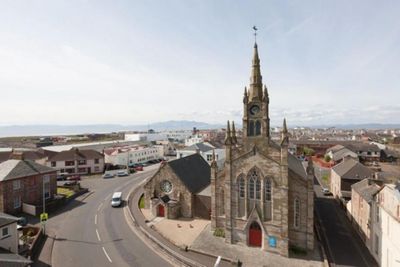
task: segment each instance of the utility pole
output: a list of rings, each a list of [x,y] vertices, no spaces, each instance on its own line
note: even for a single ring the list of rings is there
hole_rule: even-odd
[[[43,188],[42,192],[43,198],[43,209],[42,213],[45,214],[45,176],[43,176],[42,181],[42,186]],[[45,225],[46,221],[42,221],[43,227],[43,233],[45,236],[46,232]]]

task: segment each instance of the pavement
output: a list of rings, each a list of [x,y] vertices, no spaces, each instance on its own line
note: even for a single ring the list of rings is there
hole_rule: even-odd
[[[314,208],[322,229],[322,242],[327,254],[328,260],[331,266],[347,266],[374,267],[378,265],[361,239],[352,226],[345,214],[345,210],[341,209],[337,201],[331,196],[324,196],[321,192],[321,187],[316,179],[314,182],[314,189],[316,194]]]
[[[193,242],[210,222],[209,220],[200,219],[194,218],[181,218],[176,220],[168,219],[160,217],[154,217],[151,213],[149,209],[142,209],[141,211],[146,219],[149,220],[148,226],[152,227],[167,239],[174,244],[179,247],[183,247],[190,246]]]
[[[283,257],[277,254],[266,252],[258,248],[254,248],[239,244],[227,244],[223,238],[215,237],[212,232],[209,225],[208,225],[190,247],[190,249],[204,253],[218,255],[222,256],[223,258],[230,259],[237,263],[239,259],[243,264],[243,266],[261,266],[265,267],[282,266],[293,266],[316,267],[320,267],[324,266],[320,255],[317,246],[314,252],[300,258],[300,256],[290,255],[289,258]]]

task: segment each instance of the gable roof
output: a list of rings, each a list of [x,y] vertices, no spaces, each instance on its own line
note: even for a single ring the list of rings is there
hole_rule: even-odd
[[[344,146],[339,144],[336,145],[327,149],[326,152],[328,153],[332,151],[332,153],[334,153],[344,148]]]
[[[352,157],[353,158],[357,158],[358,160],[358,155],[354,152],[349,149],[344,147],[344,148],[341,149],[334,152],[333,151],[332,160],[336,162],[348,156]]]
[[[52,172],[55,172],[55,170],[49,167],[42,165],[30,160],[17,160],[11,159],[13,160],[8,160],[4,162],[0,163],[0,181],[3,181],[18,178],[41,174]]]
[[[0,212],[0,227],[7,225],[14,222],[18,221],[18,218],[11,215],[5,214],[7,213]]]
[[[356,180],[372,177],[374,172],[357,161],[353,159],[349,158],[344,158],[346,159],[332,168],[342,179],[358,179]]]
[[[211,145],[206,143],[199,143],[192,145],[181,150],[186,151],[196,151],[198,150],[202,152],[206,152],[211,150],[215,148]]]
[[[196,153],[192,155],[171,161],[167,162],[167,163],[175,173],[178,177],[188,189],[191,193],[197,193],[203,189],[210,184],[210,177],[211,173],[210,166],[203,158],[203,157]]]
[[[305,179],[307,178],[307,174],[305,169],[301,161],[296,157],[290,153],[288,153],[288,168],[301,177]]]
[[[358,193],[361,197],[369,203],[371,201],[372,201],[374,195],[379,192],[381,188],[374,180],[368,179],[364,179],[352,185],[352,189]]]
[[[76,160],[85,160],[98,158],[102,158],[104,156],[103,155],[95,150],[89,149],[85,150],[71,149],[72,150],[58,152],[58,153],[53,155],[49,157],[49,161],[57,161]]]

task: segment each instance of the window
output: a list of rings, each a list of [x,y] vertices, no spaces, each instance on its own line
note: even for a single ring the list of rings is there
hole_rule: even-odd
[[[86,164],[86,160],[78,160],[78,165],[85,165]]]
[[[298,198],[297,197],[294,201],[294,226],[295,228],[299,228],[300,224],[300,202]]]
[[[255,199],[259,200],[260,199],[260,195],[261,187],[260,180],[258,177],[257,171],[255,170],[251,170],[253,171],[250,171],[249,179],[248,192],[248,198],[251,199]]]
[[[73,161],[65,161],[65,166],[74,166],[75,164],[75,162]]]
[[[265,201],[271,201],[271,183],[270,179],[266,178],[265,181],[265,189],[264,187],[265,193]]]
[[[4,227],[3,229],[2,227],[2,238],[4,238],[8,236],[9,236],[9,234],[8,227]]]
[[[19,196],[14,196],[14,209],[20,208],[21,204],[21,197]]]
[[[261,184],[260,179],[257,178],[256,181],[256,199],[259,200],[261,199]]]
[[[56,162],[54,161],[51,162],[51,167],[56,167]]]
[[[252,176],[249,181],[248,196],[250,199],[254,199],[254,192],[255,180]]]
[[[257,120],[255,124],[255,135],[257,136],[261,134],[261,125],[260,121]]]
[[[78,168],[78,172],[81,173],[86,173],[87,171],[87,169],[85,168]]]
[[[97,157],[94,161],[95,164],[99,164],[99,159]],[[132,155],[129,156],[132,157]]]
[[[17,190],[21,188],[21,185],[20,180],[14,180],[13,183],[13,190]]]
[[[248,131],[248,136],[254,136],[254,121],[250,121]]]
[[[375,254],[378,255],[379,255],[379,239],[378,235],[375,234]]]
[[[94,167],[95,172],[101,171],[99,170],[101,169],[97,166]]]
[[[212,161],[212,154],[208,154],[206,155],[207,157],[207,161]]]
[[[376,222],[379,222],[379,218],[380,216],[379,211],[380,213],[379,207],[380,206],[376,205]]]
[[[244,177],[240,177],[239,180],[239,196],[240,198],[244,198],[245,196],[245,182]]]

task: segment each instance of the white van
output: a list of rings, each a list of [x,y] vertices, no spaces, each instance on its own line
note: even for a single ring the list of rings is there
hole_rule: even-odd
[[[112,197],[111,204],[112,207],[117,207],[121,205],[122,203],[122,192],[115,192]]]

